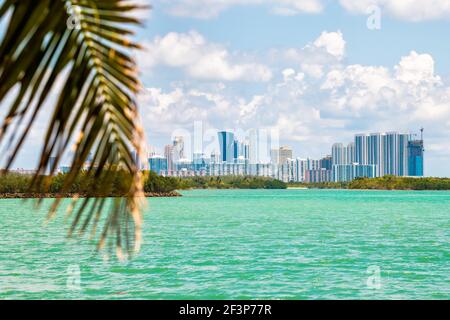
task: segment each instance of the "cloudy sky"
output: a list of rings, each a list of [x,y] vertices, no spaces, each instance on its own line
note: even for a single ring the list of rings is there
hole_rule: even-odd
[[[331,145],[336,142],[351,142],[355,133],[389,131],[418,132],[421,127],[425,127],[426,159],[426,176],[450,176],[450,43],[447,39],[450,28],[450,0],[153,0],[139,0],[153,4],[153,11],[142,14],[146,19],[145,27],[135,36],[145,47],[145,51],[137,54],[145,89],[139,98],[148,143],[161,151],[176,130],[193,130],[194,121],[202,121],[205,128],[227,129],[274,128],[279,130],[281,143],[293,146],[296,156],[317,158],[330,153]],[[30,157],[24,157],[19,165],[29,166]]]

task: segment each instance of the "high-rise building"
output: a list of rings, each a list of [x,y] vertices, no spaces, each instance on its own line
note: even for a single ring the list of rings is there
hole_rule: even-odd
[[[332,156],[328,155],[330,156],[323,157],[325,158],[320,159],[320,169],[332,170]]]
[[[424,147],[423,138],[420,140],[412,140],[408,142],[408,176],[415,176],[420,177],[424,175]]]
[[[249,160],[249,145],[248,141],[245,141],[239,144],[239,149],[238,158],[242,158],[241,157],[247,161]]]
[[[173,142],[173,162],[175,162],[175,163],[181,160],[186,158],[185,151],[184,137],[182,136],[175,136]]]
[[[291,147],[287,146],[281,146],[279,149],[279,164],[283,165],[284,164],[289,160],[287,159],[292,159],[293,157],[293,152]]]
[[[369,163],[368,158],[368,141],[369,136],[366,134],[357,134],[355,137],[355,162],[361,164],[361,165]]]
[[[332,173],[334,182],[349,182],[357,178],[364,177],[371,178],[375,178],[376,169],[376,165],[362,165],[355,163],[351,164],[341,164],[333,165]]]
[[[270,154],[271,164],[274,165],[278,165],[280,163],[279,158],[279,149],[271,149]]]
[[[344,145],[341,143],[335,143],[332,147],[332,165],[336,165],[345,164],[344,157]]]
[[[167,170],[169,171],[173,171],[175,170],[174,157],[174,146],[172,145],[166,145],[164,149],[164,155],[167,160]]]
[[[356,143],[352,142],[348,144],[346,149],[345,152],[345,164],[352,164],[356,162],[355,159],[355,144]]]
[[[266,130],[259,130],[253,129],[249,131],[248,141],[248,145],[249,155],[248,159],[250,164],[270,164],[270,149],[269,136]]]
[[[320,160],[309,159],[308,157],[307,162],[307,170],[320,170]]]
[[[308,160],[299,158],[297,158],[296,160],[295,175],[296,173],[295,180],[297,182],[304,182],[306,178],[306,173],[308,165]]]
[[[408,165],[408,158],[407,154],[408,146],[408,135],[395,132],[389,132],[386,133],[359,134],[355,136],[355,162],[361,165],[375,165],[376,171],[375,176],[380,177],[386,175],[392,175],[403,176],[407,175]]]
[[[193,156],[193,162],[194,170],[197,171],[206,170],[207,164],[209,163],[209,159],[207,159],[203,153],[194,153]]]
[[[231,132],[221,131],[223,132],[218,132],[219,143],[220,149],[220,153],[221,161],[224,162],[232,163],[234,161],[235,157],[235,143],[234,134]]]
[[[162,173],[167,171],[167,159],[161,156],[155,155],[149,158],[149,166],[150,170],[154,172],[159,175],[163,174]]]
[[[310,183],[317,183],[330,182],[332,179],[332,170],[322,169],[318,170],[307,170],[305,174],[305,182]]]
[[[355,144],[353,143],[349,143],[346,147],[341,143],[337,143],[332,146],[332,156],[331,154],[332,161],[332,165],[336,165],[351,164],[355,162]]]
[[[142,169],[141,158],[139,154],[138,155],[137,151],[132,151],[132,156],[134,163],[135,164],[137,169],[140,170]]]

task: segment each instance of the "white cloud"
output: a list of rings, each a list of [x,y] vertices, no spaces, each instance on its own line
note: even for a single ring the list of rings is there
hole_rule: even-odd
[[[427,159],[449,158],[450,154],[450,143],[448,139],[450,129],[450,86],[444,83],[434,72],[434,61],[431,55],[414,52],[400,58],[398,64],[392,68],[366,65],[345,65],[334,56],[334,64],[322,65],[324,76],[317,78],[305,76],[305,72],[299,64],[289,67],[280,68],[277,75],[268,84],[266,88],[254,94],[246,95],[236,88],[217,85],[210,89],[198,89],[195,84],[169,90],[149,89],[146,93],[153,98],[140,105],[145,109],[146,121],[152,133],[164,129],[166,138],[174,128],[185,128],[190,130],[194,121],[203,121],[206,126],[219,129],[228,128],[239,128],[245,130],[252,128],[278,128],[283,143],[293,144],[298,156],[318,157],[327,153],[334,142],[349,142],[356,132],[390,131],[392,130],[403,131],[417,130],[424,125],[426,131],[426,145],[433,146],[428,149]],[[315,48],[323,51],[325,47]]]
[[[313,44],[318,48],[324,48],[330,54],[334,56],[339,59],[343,59],[345,52],[345,47],[346,43],[341,32],[340,31],[336,32],[328,32],[324,31],[320,36]]]
[[[420,0],[340,0],[341,5],[347,10],[353,13],[360,14],[366,14],[369,7],[373,5],[379,6],[383,15],[385,13],[399,19],[409,21],[419,21],[439,19],[446,18],[450,18],[450,0],[426,0],[428,1]]]
[[[280,64],[281,63],[288,64],[281,67],[287,68],[292,66],[292,64],[296,64],[305,75],[318,79],[324,75],[327,69],[340,64],[345,56],[346,42],[344,39],[343,35],[340,31],[334,32],[323,31],[317,39],[309,43],[302,48],[290,48],[282,50],[272,50],[270,55],[272,62]]]
[[[318,13],[323,10],[323,6],[320,0],[160,0],[155,3],[162,5],[170,14],[177,16],[191,17],[203,19],[207,19],[217,17],[219,14],[233,6],[258,5],[264,5],[269,7],[274,14],[289,15],[293,15],[301,13]]]
[[[194,31],[187,33],[179,33],[173,32],[169,33],[163,37],[156,37],[152,42],[143,44],[146,50],[139,54],[139,59],[143,68],[152,68],[158,65],[181,68],[191,77],[199,79],[233,81],[248,81],[265,82],[270,80],[272,76],[271,70],[264,65],[248,61],[236,54],[231,54],[226,48],[221,45],[208,42],[202,35]]]
[[[319,13],[323,11],[323,6],[320,0],[276,0],[271,2],[273,2],[275,6],[273,10],[274,13],[282,15],[295,15],[301,13],[315,13],[313,14]]]
[[[434,75],[434,61],[431,55],[427,54],[419,54],[414,51],[412,51],[409,56],[403,57],[402,58],[398,66],[395,67],[396,73],[396,78],[402,81],[407,82],[411,82],[414,84],[418,84],[421,82],[432,83],[440,83],[440,77]]]
[[[324,0],[155,0],[154,4],[156,8],[161,6],[172,15],[205,19],[217,17],[221,13],[232,7],[237,6],[261,5],[268,7],[272,13],[282,15],[294,15],[302,13],[316,14],[323,12],[325,5],[330,3]],[[442,19],[450,18],[450,0],[347,0],[339,0],[340,5],[346,10],[352,13],[365,15],[369,14],[368,9],[373,5],[378,6],[381,10],[382,15],[386,14],[398,19],[415,22],[420,21]]]

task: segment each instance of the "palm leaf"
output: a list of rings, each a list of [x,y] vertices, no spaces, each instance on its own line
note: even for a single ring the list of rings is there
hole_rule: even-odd
[[[138,250],[141,242],[141,222],[142,177],[133,160],[132,151],[142,152],[143,131],[140,126],[135,97],[140,88],[136,65],[130,55],[130,50],[140,48],[126,37],[131,34],[130,28],[140,23],[132,14],[133,10],[143,8],[128,0],[4,0],[0,8],[0,19],[10,18],[0,46],[0,103],[15,88],[19,88],[0,128],[0,142],[8,151],[3,160],[8,171],[30,134],[30,129],[40,114],[47,111],[50,116],[36,172],[30,190],[46,188],[46,174],[51,163],[50,174],[54,173],[74,142],[70,171],[64,183],[63,192],[70,190],[71,185],[78,179],[93,175],[96,183],[86,187],[87,196],[80,205],[70,206],[68,216],[74,217],[68,234],[84,234],[89,228],[94,236],[100,222],[105,221],[98,243],[98,248],[102,249],[109,238],[116,245],[118,257],[123,256],[122,248],[126,247],[129,254]],[[113,180],[119,174],[123,176],[128,186],[122,197],[109,201],[110,206],[105,199],[111,192]],[[57,79],[66,78],[50,111],[45,107]],[[48,216],[53,217],[61,201],[56,199]],[[83,167],[91,153],[93,158],[88,168]]]

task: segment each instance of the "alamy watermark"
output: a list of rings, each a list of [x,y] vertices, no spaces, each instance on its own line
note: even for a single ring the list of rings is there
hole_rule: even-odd
[[[68,14],[69,14],[69,18],[67,20],[67,28],[71,30],[80,30],[81,28],[81,16],[80,12],[81,10],[79,6],[75,5],[68,4],[66,9]]]
[[[280,136],[278,128],[253,128],[249,129],[237,128],[233,128],[222,130],[215,128],[205,128],[204,124],[200,121],[195,121],[193,127],[193,131],[180,128],[175,130],[171,134],[171,139],[178,148],[179,158],[187,158],[191,155],[201,155],[206,156],[223,154],[221,148],[225,148],[228,150],[232,150],[246,158],[250,164],[266,163],[270,163],[271,159],[271,150],[276,150],[280,148],[279,136]],[[224,138],[225,142],[221,140],[220,132],[225,132],[231,134]]]
[[[381,269],[379,266],[373,265],[374,266],[369,266],[367,269],[367,274],[369,275],[366,282],[368,288],[377,290],[381,289],[382,284],[381,283]]]
[[[79,265],[70,265],[67,269],[67,273],[66,288],[71,291],[81,291],[81,270]]]
[[[378,5],[372,5],[367,8],[366,12],[369,16],[366,24],[368,29],[371,30],[380,30],[381,28],[381,9]]]

